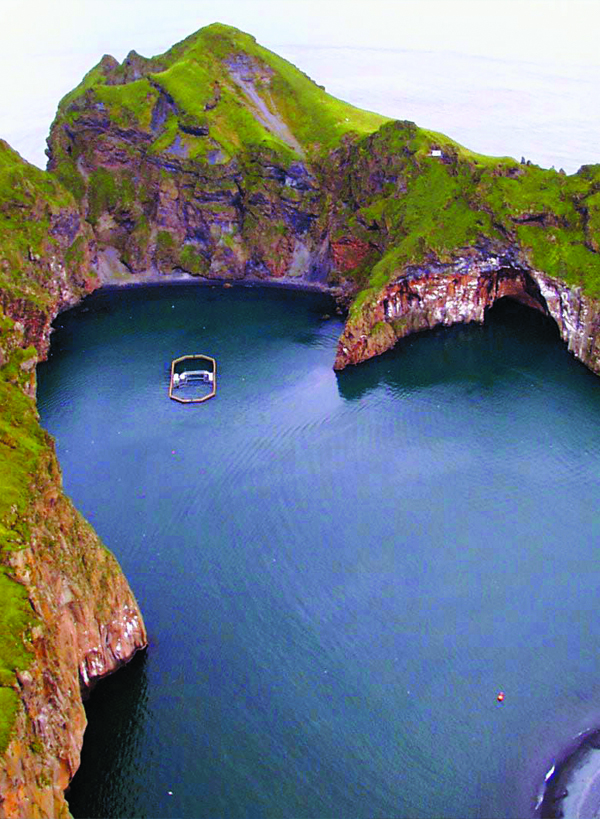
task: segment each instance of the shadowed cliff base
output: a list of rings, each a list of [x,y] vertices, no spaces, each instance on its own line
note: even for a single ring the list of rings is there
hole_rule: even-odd
[[[512,329],[515,333],[525,332],[542,340],[550,342],[554,341],[563,344],[557,323],[548,313],[546,308],[539,304],[535,305],[513,296],[503,296],[495,301],[490,307],[486,308],[484,316],[484,326],[492,326],[501,325]]]
[[[502,298],[486,311],[484,323],[455,324],[449,327],[439,326],[433,329],[415,333],[402,339],[391,349],[376,358],[366,361],[357,368],[349,367],[337,373],[338,388],[345,399],[358,400],[380,384],[384,384],[400,397],[407,391],[418,390],[436,384],[458,382],[474,389],[488,389],[494,384],[514,378],[514,371],[528,372],[542,369],[547,359],[558,355],[568,363],[573,361],[553,319],[510,298]],[[597,378],[577,362],[576,368],[584,378]],[[507,367],[506,358],[512,356],[513,363]]]
[[[148,716],[147,711],[148,692],[147,665],[151,659],[146,652],[138,652],[128,664],[112,675],[98,682],[85,702],[86,715],[89,720],[84,739],[81,760],[82,765],[65,793],[71,814],[75,817],[100,817],[105,815],[106,805],[111,803],[111,786],[123,764],[124,759],[135,755],[135,748],[144,735],[144,727]],[[136,815],[137,794],[132,790],[129,806],[120,805],[121,815]],[[86,773],[91,770],[100,773],[92,781]],[[105,807],[99,813],[95,808],[96,803]]]

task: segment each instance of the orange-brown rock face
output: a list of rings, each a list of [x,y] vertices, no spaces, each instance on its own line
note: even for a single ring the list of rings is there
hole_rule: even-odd
[[[3,643],[0,660],[0,723],[2,730],[0,749],[0,817],[68,817],[64,791],[78,766],[86,722],[81,693],[93,680],[113,671],[147,643],[140,610],[117,562],[64,494],[52,440],[40,427],[35,407],[35,364],[47,354],[52,320],[59,310],[75,302],[98,284],[89,271],[96,249],[89,225],[84,223],[72,199],[39,170],[28,165],[0,139],[0,180],[4,185],[0,211],[0,421],[0,577],[5,583],[0,604]],[[32,223],[45,226],[45,231],[29,231]],[[7,631],[13,639],[7,645]]]
[[[33,661],[28,669],[18,674],[21,702],[12,740],[6,750],[0,772],[0,817],[60,817],[69,815],[63,792],[78,767],[86,722],[81,693],[93,681],[115,670],[147,644],[145,629],[136,601],[114,557],[102,544],[92,529],[62,493],[60,475],[51,442],[35,487],[28,522],[32,534],[27,548],[12,553],[10,560],[16,579],[26,586],[38,623],[33,630]]]
[[[600,373],[600,305],[585,296],[576,288],[566,285],[526,266],[514,254],[496,255],[481,251],[473,251],[449,264],[433,262],[428,265],[406,267],[383,289],[372,303],[363,307],[358,316],[350,318],[339,341],[334,368],[340,370],[349,364],[356,364],[390,349],[398,340],[412,333],[430,329],[439,325],[484,321],[485,310],[502,297],[512,298],[553,318],[570,351],[593,371]]]
[[[367,243],[356,239],[347,238],[331,243],[331,247],[335,268],[340,271],[346,273],[356,268],[368,256],[372,249]]]

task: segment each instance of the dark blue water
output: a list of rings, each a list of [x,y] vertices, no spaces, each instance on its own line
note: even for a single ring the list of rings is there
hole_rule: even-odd
[[[148,654],[97,687],[89,703],[83,763],[69,794],[74,817],[520,817],[532,815],[547,769],[575,733],[600,722],[599,533],[600,380],[571,358],[544,318],[510,303],[491,312],[487,326],[458,327],[408,339],[382,358],[335,375],[331,367],[341,323],[321,296],[297,292],[180,286],[98,293],[58,319],[49,362],[38,367],[41,421],[55,435],[67,491],[118,557],[142,606],[152,642]],[[205,353],[218,359],[218,396],[202,405],[180,406],[167,399],[170,360],[183,353]]]

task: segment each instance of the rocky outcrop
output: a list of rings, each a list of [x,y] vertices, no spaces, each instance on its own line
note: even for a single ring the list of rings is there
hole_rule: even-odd
[[[62,492],[60,474],[51,441],[48,446],[38,470],[26,521],[30,534],[26,547],[10,553],[5,564],[12,568],[14,579],[27,590],[34,617],[30,638],[31,663],[16,675],[20,702],[11,738],[0,767],[0,817],[60,817],[69,815],[63,792],[78,768],[86,721],[81,694],[96,680],[115,670],[147,644],[145,629],[137,604],[116,560]]]
[[[325,179],[330,170],[321,160],[346,133],[371,132],[386,120],[335,100],[293,66],[258,45],[253,38],[232,28],[216,24],[194,34],[159,57],[149,61],[132,52],[121,65],[107,55],[87,76],[83,83],[62,101],[48,139],[49,169],[79,197],[83,214],[93,227],[99,250],[97,270],[102,280],[118,283],[186,276],[258,281],[273,279],[324,287],[335,265],[328,232],[329,187]],[[347,256],[340,243],[335,253]]]
[[[529,267],[514,250],[496,254],[483,248],[474,248],[451,263],[407,266],[378,295],[374,302],[364,308],[357,319],[348,321],[338,345],[334,368],[340,370],[350,364],[356,364],[390,349],[400,339],[412,333],[431,329],[439,325],[472,322],[483,323],[487,309],[501,298],[511,298],[554,319],[569,350],[592,370],[600,374],[600,303],[583,295],[581,288],[574,288]]]
[[[323,255],[322,194],[314,175],[302,160],[285,165],[278,156],[266,151],[255,151],[251,159],[200,163],[188,157],[182,143],[176,142],[160,156],[149,153],[151,135],[136,129],[119,129],[99,110],[88,110],[73,127],[53,129],[50,169],[60,141],[62,150],[79,155],[77,169],[90,185],[82,203],[88,220],[92,223],[101,253],[100,273],[103,279],[118,282],[166,278],[170,275],[185,273],[191,276],[260,280],[287,276],[298,280],[325,281],[331,267],[329,258]],[[119,274],[112,273],[101,261],[113,250],[119,258]],[[182,133],[202,138],[196,128],[182,122]]]
[[[81,695],[95,680],[112,671],[146,645],[146,634],[138,605],[114,557],[64,495],[52,439],[40,427],[35,402],[35,364],[47,354],[52,320],[58,311],[73,303],[99,284],[90,267],[96,255],[94,237],[71,196],[49,176],[24,162],[5,142],[0,142],[0,408],[0,619],[0,817],[68,817],[64,790],[78,766],[86,721]]]

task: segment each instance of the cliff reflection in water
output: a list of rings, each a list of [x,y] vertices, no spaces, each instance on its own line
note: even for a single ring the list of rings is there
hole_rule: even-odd
[[[144,739],[149,718],[147,665],[153,658],[146,652],[139,652],[129,664],[97,684],[86,703],[86,713],[88,724],[85,735],[80,770],[75,776],[67,793],[69,808],[74,817],[143,816],[139,812],[140,794],[136,779],[125,779],[121,773],[130,769],[140,755],[139,745]]]
[[[346,400],[356,400],[383,385],[399,396],[440,384],[456,384],[471,385],[473,390],[486,389],[512,381],[519,373],[528,380],[543,367],[547,359],[556,355],[559,348],[563,347],[565,358],[572,358],[561,341],[556,323],[551,319],[506,297],[498,301],[487,313],[484,325],[472,323],[465,325],[460,324],[415,334],[399,341],[392,350],[361,365],[337,373],[339,392]]]

